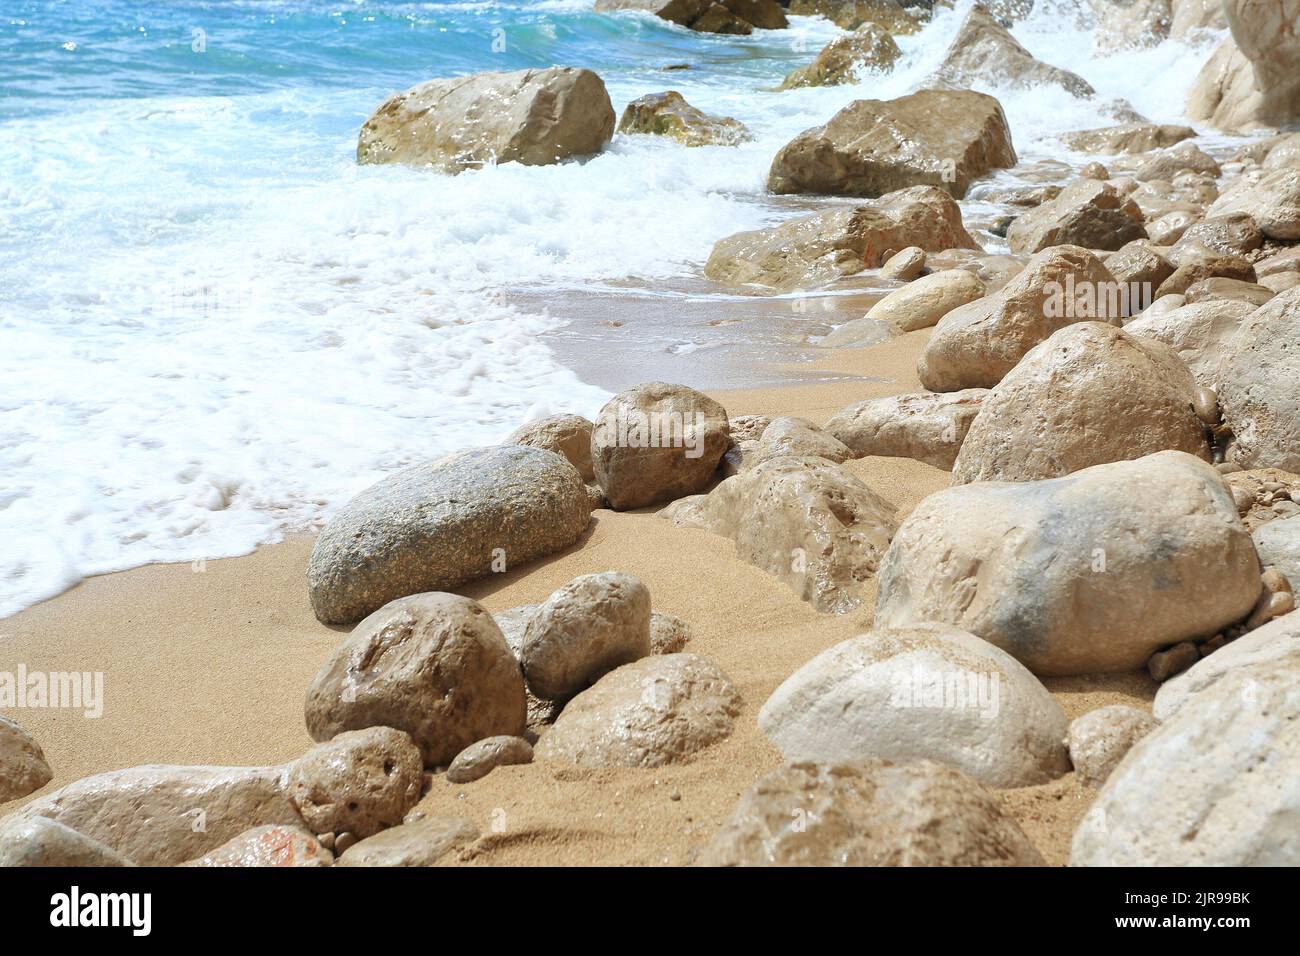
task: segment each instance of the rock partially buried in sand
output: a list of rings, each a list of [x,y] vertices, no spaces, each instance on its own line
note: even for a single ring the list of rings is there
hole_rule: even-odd
[[[1062,476],[1093,465],[1135,458],[1170,449],[1212,459],[1203,424],[1193,408],[1197,384],[1180,358],[1164,343],[1135,337],[1105,323],[1087,322],[1067,326],[1036,347],[988,394],[968,432],[953,467],[954,484],[982,481],[1025,481]]]
[[[933,391],[954,391],[968,387],[994,387],[1033,347],[1070,323],[1098,320],[1118,325],[1122,311],[1113,276],[1095,256],[1082,248],[1065,245],[1051,247],[1033,256],[1023,270],[997,292],[949,312],[937,325],[918,362],[918,374],[923,385]]]
[[[1176,125],[1163,125],[1144,123],[1134,123],[1065,133],[1060,137],[1063,143],[1071,149],[1092,153],[1116,154],[1121,153],[1143,153],[1155,149],[1171,146],[1196,135],[1191,127]]]
[[[466,820],[450,817],[426,817],[395,827],[356,843],[337,860],[336,865],[347,867],[423,867],[435,865],[454,851],[475,841],[479,836],[479,830]]]
[[[873,203],[790,219],[774,227],[734,234],[716,242],[704,268],[705,276],[718,281],[741,284],[754,283],[782,290],[820,285],[879,266],[890,251],[911,245],[932,253],[951,248],[979,249],[978,245],[963,227],[960,206],[944,191],[932,186],[919,186],[888,193]]]
[[[1230,453],[1231,460],[1247,468],[1272,467],[1300,473],[1300,343],[1300,287],[1276,296],[1244,321],[1225,346],[1218,392],[1225,422],[1231,427],[1236,439]]]
[[[1014,166],[1017,161],[1007,121],[996,98],[971,91],[922,90],[894,100],[858,100],[841,110],[824,125],[806,130],[780,150],[772,162],[767,188],[775,194],[808,193],[826,195],[876,197],[901,188],[923,184],[945,189],[955,198],[963,198],[971,182],[994,169]]]
[[[134,865],[129,859],[105,845],[66,826],[40,816],[0,821],[0,868],[35,867],[128,867]]]
[[[502,444],[534,447],[555,453],[566,459],[578,472],[584,482],[594,481],[594,473],[591,455],[591,434],[594,424],[581,416],[569,414],[559,414],[526,423],[511,434]]]
[[[420,751],[407,733],[385,726],[374,726],[361,730],[344,732],[311,749],[307,754],[290,764],[286,772],[289,797],[313,833],[348,832],[363,838],[400,823],[409,809],[420,800],[423,770]]]
[[[528,688],[541,699],[565,701],[611,670],[650,654],[651,597],[647,588],[636,577],[619,571],[581,575],[554,592],[530,618],[524,629],[521,659]]]
[[[712,145],[733,146],[753,138],[745,126],[735,119],[710,115],[690,105],[680,93],[670,90],[665,92],[648,94],[628,103],[617,128],[620,133],[667,136],[689,147]]]
[[[466,450],[391,475],[357,496],[335,515],[316,540],[308,570],[308,587],[315,614],[324,623],[351,623],[399,598],[418,593],[445,590],[489,573],[512,568],[574,544],[589,523],[591,508],[583,481],[576,469],[557,454],[525,446],[500,446]]]
[[[598,153],[613,135],[615,115],[602,79],[590,70],[554,67],[510,72],[491,72],[429,81],[386,99],[361,128],[357,150],[359,164],[401,163],[418,166],[430,165],[452,174],[494,163],[518,162],[527,165],[553,164],[567,158]]]
[[[862,604],[862,588],[874,573],[896,527],[896,509],[850,473],[824,459],[784,457],[769,460],[723,482],[709,495],[683,500],[659,514],[680,526],[701,528],[733,539],[738,556],[783,580],[818,610],[842,614]]]
[[[1212,635],[1249,614],[1262,590],[1256,553],[1225,486],[1213,466],[1182,452],[1168,451],[1129,461],[1094,466],[1061,478],[1025,483],[980,482],[955,487],[927,497],[901,525],[879,569],[875,624],[878,628],[907,626],[929,621],[950,623],[998,645],[1039,675],[1087,674],[1141,668],[1154,651],[1183,640]]]
[[[823,48],[810,65],[796,69],[787,75],[779,89],[784,90],[812,86],[829,86],[855,82],[860,74],[868,71],[885,73],[902,54],[891,34],[878,24],[868,23],[857,28],[853,33],[835,38]]]
[[[35,739],[15,722],[0,714],[0,803],[23,797],[41,788],[52,779],[53,774],[41,748]]]
[[[1294,866],[1300,863],[1300,846],[1294,822],[1300,814],[1300,793],[1294,782],[1300,775],[1300,651],[1260,665],[1237,667],[1197,694],[1134,747],[1111,775],[1073,837],[1071,866]]]
[[[899,762],[925,758],[948,764],[987,786],[1009,788],[1047,783],[1070,770],[1064,743],[1068,723],[1062,710],[1039,681],[1010,655],[976,636],[946,625],[920,625],[911,628],[874,631],[839,643],[818,655],[785,680],[765,703],[758,718],[760,728],[789,762],[844,763],[876,757]]]
[[[1076,97],[1089,98],[1096,92],[1082,77],[1068,70],[1050,65],[1036,58],[1015,39],[984,7],[977,4],[969,10],[936,73],[935,79],[942,84],[960,89],[968,89],[977,84],[1016,89],[1040,88],[1047,85],[1059,86]]]
[[[808,763],[788,765],[764,777],[741,797],[729,819],[696,861],[704,866],[1043,866],[1044,860],[1016,823],[1002,812],[995,797],[959,771],[927,760],[898,765],[875,759],[855,765],[824,766]]]
[[[1099,708],[1082,715],[1070,723],[1068,734],[1068,747],[1071,762],[1080,781],[1089,786],[1101,786],[1133,745],[1158,725],[1159,721],[1149,713],[1131,706],[1118,704]]]
[[[518,765],[531,763],[533,758],[533,747],[524,737],[508,736],[494,736],[477,742],[459,753],[447,769],[447,781],[458,784],[473,782],[487,775],[498,766]]]
[[[1018,253],[1034,253],[1053,246],[1072,245],[1094,250],[1117,250],[1132,241],[1147,238],[1142,212],[1133,200],[1122,195],[1109,182],[1081,179],[1067,185],[1058,196],[1017,217],[1008,230],[1007,237],[1012,251]]]
[[[306,704],[307,727],[315,740],[326,741],[345,731],[387,726],[410,734],[429,765],[445,765],[469,744],[485,737],[504,734],[519,735],[524,729],[525,709],[524,683],[518,661],[490,615],[473,600],[450,594],[430,592],[395,601],[368,617],[340,644],[319,671],[309,691]]]
[[[946,470],[951,469],[961,446],[988,393],[987,389],[967,389],[948,393],[916,393],[862,401],[846,407],[826,422],[825,429],[853,450],[856,457],[879,456],[912,458]]]
[[[563,762],[589,767],[656,767],[683,760],[730,735],[740,704],[740,695],[716,665],[691,653],[651,656],[615,669],[567,704],[552,728],[545,732],[535,749],[536,759]]]
[[[653,612],[651,616],[650,629],[651,653],[661,655],[681,652],[693,637],[692,629],[686,621],[672,614]]]
[[[334,855],[311,833],[299,827],[275,825],[252,828],[202,857],[183,864],[192,867],[281,867],[286,868],[331,866]]]
[[[142,866],[171,866],[199,857],[255,826],[273,824],[304,827],[304,822],[287,795],[284,767],[204,767],[151,765],[107,772],[84,778],[23,806],[5,825],[41,816],[72,829]]]
[[[867,313],[866,318],[886,322],[902,333],[935,326],[949,311],[986,295],[986,286],[974,274],[963,269],[951,269],[933,273],[917,279],[902,287],[891,292],[873,306]]]
[[[620,510],[636,508],[668,501],[701,491],[711,480],[730,441],[726,409],[709,397],[685,386],[653,381],[629,388],[614,396],[601,410],[592,434],[592,452],[595,474],[611,509]]]

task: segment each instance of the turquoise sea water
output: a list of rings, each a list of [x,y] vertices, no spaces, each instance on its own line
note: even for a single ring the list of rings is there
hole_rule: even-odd
[[[559,361],[545,338],[566,320],[560,309],[512,306],[520,289],[544,304],[553,292],[639,286],[669,290],[694,281],[715,239],[789,216],[796,210],[765,195],[763,183],[772,155],[790,138],[858,97],[902,95],[937,66],[967,3],[899,43],[905,55],[892,74],[847,87],[772,93],[773,86],[840,32],[823,19],[794,18],[791,29],[740,37],[699,35],[639,13],[595,15],[590,0],[429,3],[238,0],[135,2],[124,0],[0,0],[0,475],[0,618],[63,589],[85,575],[147,563],[243,553],[288,531],[310,529],[354,493],[395,468],[468,445],[497,441],[527,417],[562,409],[592,415],[608,395]],[[550,167],[501,166],[450,177],[424,170],[355,165],[356,130],[383,97],[432,77],[554,64],[589,67],[604,77],[616,110],[638,95],[674,87],[700,108],[740,118],[756,136],[740,148],[687,149],[654,138],[618,136],[598,158]],[[1016,30],[1036,55],[1084,74],[1106,96],[1125,96],[1152,119],[1174,119],[1202,53],[1170,45],[1120,61],[1091,59],[1089,26],[1044,0],[1042,13]],[[1046,89],[1001,94],[1022,158],[1060,155],[1053,132],[1105,123],[1096,106]],[[692,342],[650,340],[649,348],[690,348]],[[626,319],[614,298],[608,308],[611,327]]]

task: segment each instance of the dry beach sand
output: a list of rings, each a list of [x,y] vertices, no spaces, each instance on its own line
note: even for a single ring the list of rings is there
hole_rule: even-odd
[[[454,786],[438,775],[420,808],[431,814],[463,816],[479,827],[484,837],[447,863],[547,865],[687,864],[723,821],[742,792],[781,760],[757,728],[757,711],[779,683],[816,653],[869,627],[872,602],[844,617],[817,613],[777,579],[736,558],[731,541],[702,531],[676,528],[649,510],[627,513],[598,510],[579,544],[557,555],[462,589],[493,612],[539,601],[577,575],[608,570],[630,571],[649,586],[655,609],[679,615],[691,624],[695,637],[688,649],[717,662],[741,691],[745,705],[732,736],[686,763],[656,769],[588,770],[547,763],[502,767],[475,783]],[[299,756],[312,744],[304,725],[303,700],[310,681],[347,629],[322,626],[312,614],[304,578],[313,540],[304,535],[235,559],[153,566],[96,578],[0,623],[0,670],[101,671],[105,674],[104,713],[95,720],[67,710],[24,710],[21,722],[40,742],[56,776],[37,796],[96,772],[148,763],[250,765],[279,763]],[[714,393],[731,414],[801,415],[819,424],[852,400],[918,390],[914,364],[929,332],[923,330],[866,349],[826,352],[821,371],[863,379]],[[1048,785],[999,792],[1006,806],[1050,864],[1065,864],[1071,836],[1093,795],[1070,774]],[[910,459],[864,458],[846,466],[906,514],[927,495],[948,485],[948,473]],[[1156,686],[1144,673],[1049,680],[1045,682],[1070,718],[1113,702],[1148,707]]]

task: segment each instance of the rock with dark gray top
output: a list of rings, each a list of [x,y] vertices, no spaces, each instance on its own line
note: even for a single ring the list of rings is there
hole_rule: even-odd
[[[498,446],[467,450],[393,474],[355,497],[329,521],[315,543],[308,570],[308,587],[315,614],[324,623],[351,623],[399,598],[418,593],[447,590],[488,573],[512,568],[569,546],[579,538],[590,520],[591,506],[580,473],[563,457],[543,449],[521,446]]]

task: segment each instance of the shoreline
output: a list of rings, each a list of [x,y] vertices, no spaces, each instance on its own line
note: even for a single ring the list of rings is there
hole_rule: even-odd
[[[647,583],[655,609],[684,617],[696,635],[686,649],[715,661],[738,687],[744,701],[733,735],[689,761],[651,770],[586,770],[547,762],[500,768],[474,784],[454,785],[437,775],[420,807],[433,815],[463,815],[485,834],[460,862],[484,864],[686,864],[723,822],[740,793],[782,761],[756,725],[758,711],[771,692],[799,666],[834,643],[869,629],[874,582],[862,607],[844,616],[821,614],[768,574],[737,558],[730,540],[702,531],[674,527],[650,509],[633,512],[596,511],[584,539],[559,554],[457,589],[494,612],[539,600],[580,573],[627,570]],[[198,572],[190,563],[156,564],[92,578],[0,623],[0,668],[104,672],[104,716],[88,720],[78,711],[29,708],[14,714],[42,745],[56,776],[40,792],[0,807],[2,817],[38,796],[93,773],[148,763],[265,765],[297,758],[311,745],[303,717],[303,697],[316,671],[349,628],[322,626],[311,612],[304,575],[315,535],[297,534],[242,557],[210,560]],[[732,414],[795,414],[819,423],[852,400],[916,390],[915,361],[928,329],[863,349],[827,350],[826,367],[847,375],[871,369],[879,378],[710,391]],[[1074,827],[1094,797],[1069,774],[1050,784],[996,792],[1050,864],[1064,865]],[[948,485],[949,473],[908,458],[863,458],[845,466],[906,514],[925,496]],[[1043,681],[1070,717],[1115,702],[1147,708],[1157,686],[1143,672]]]

